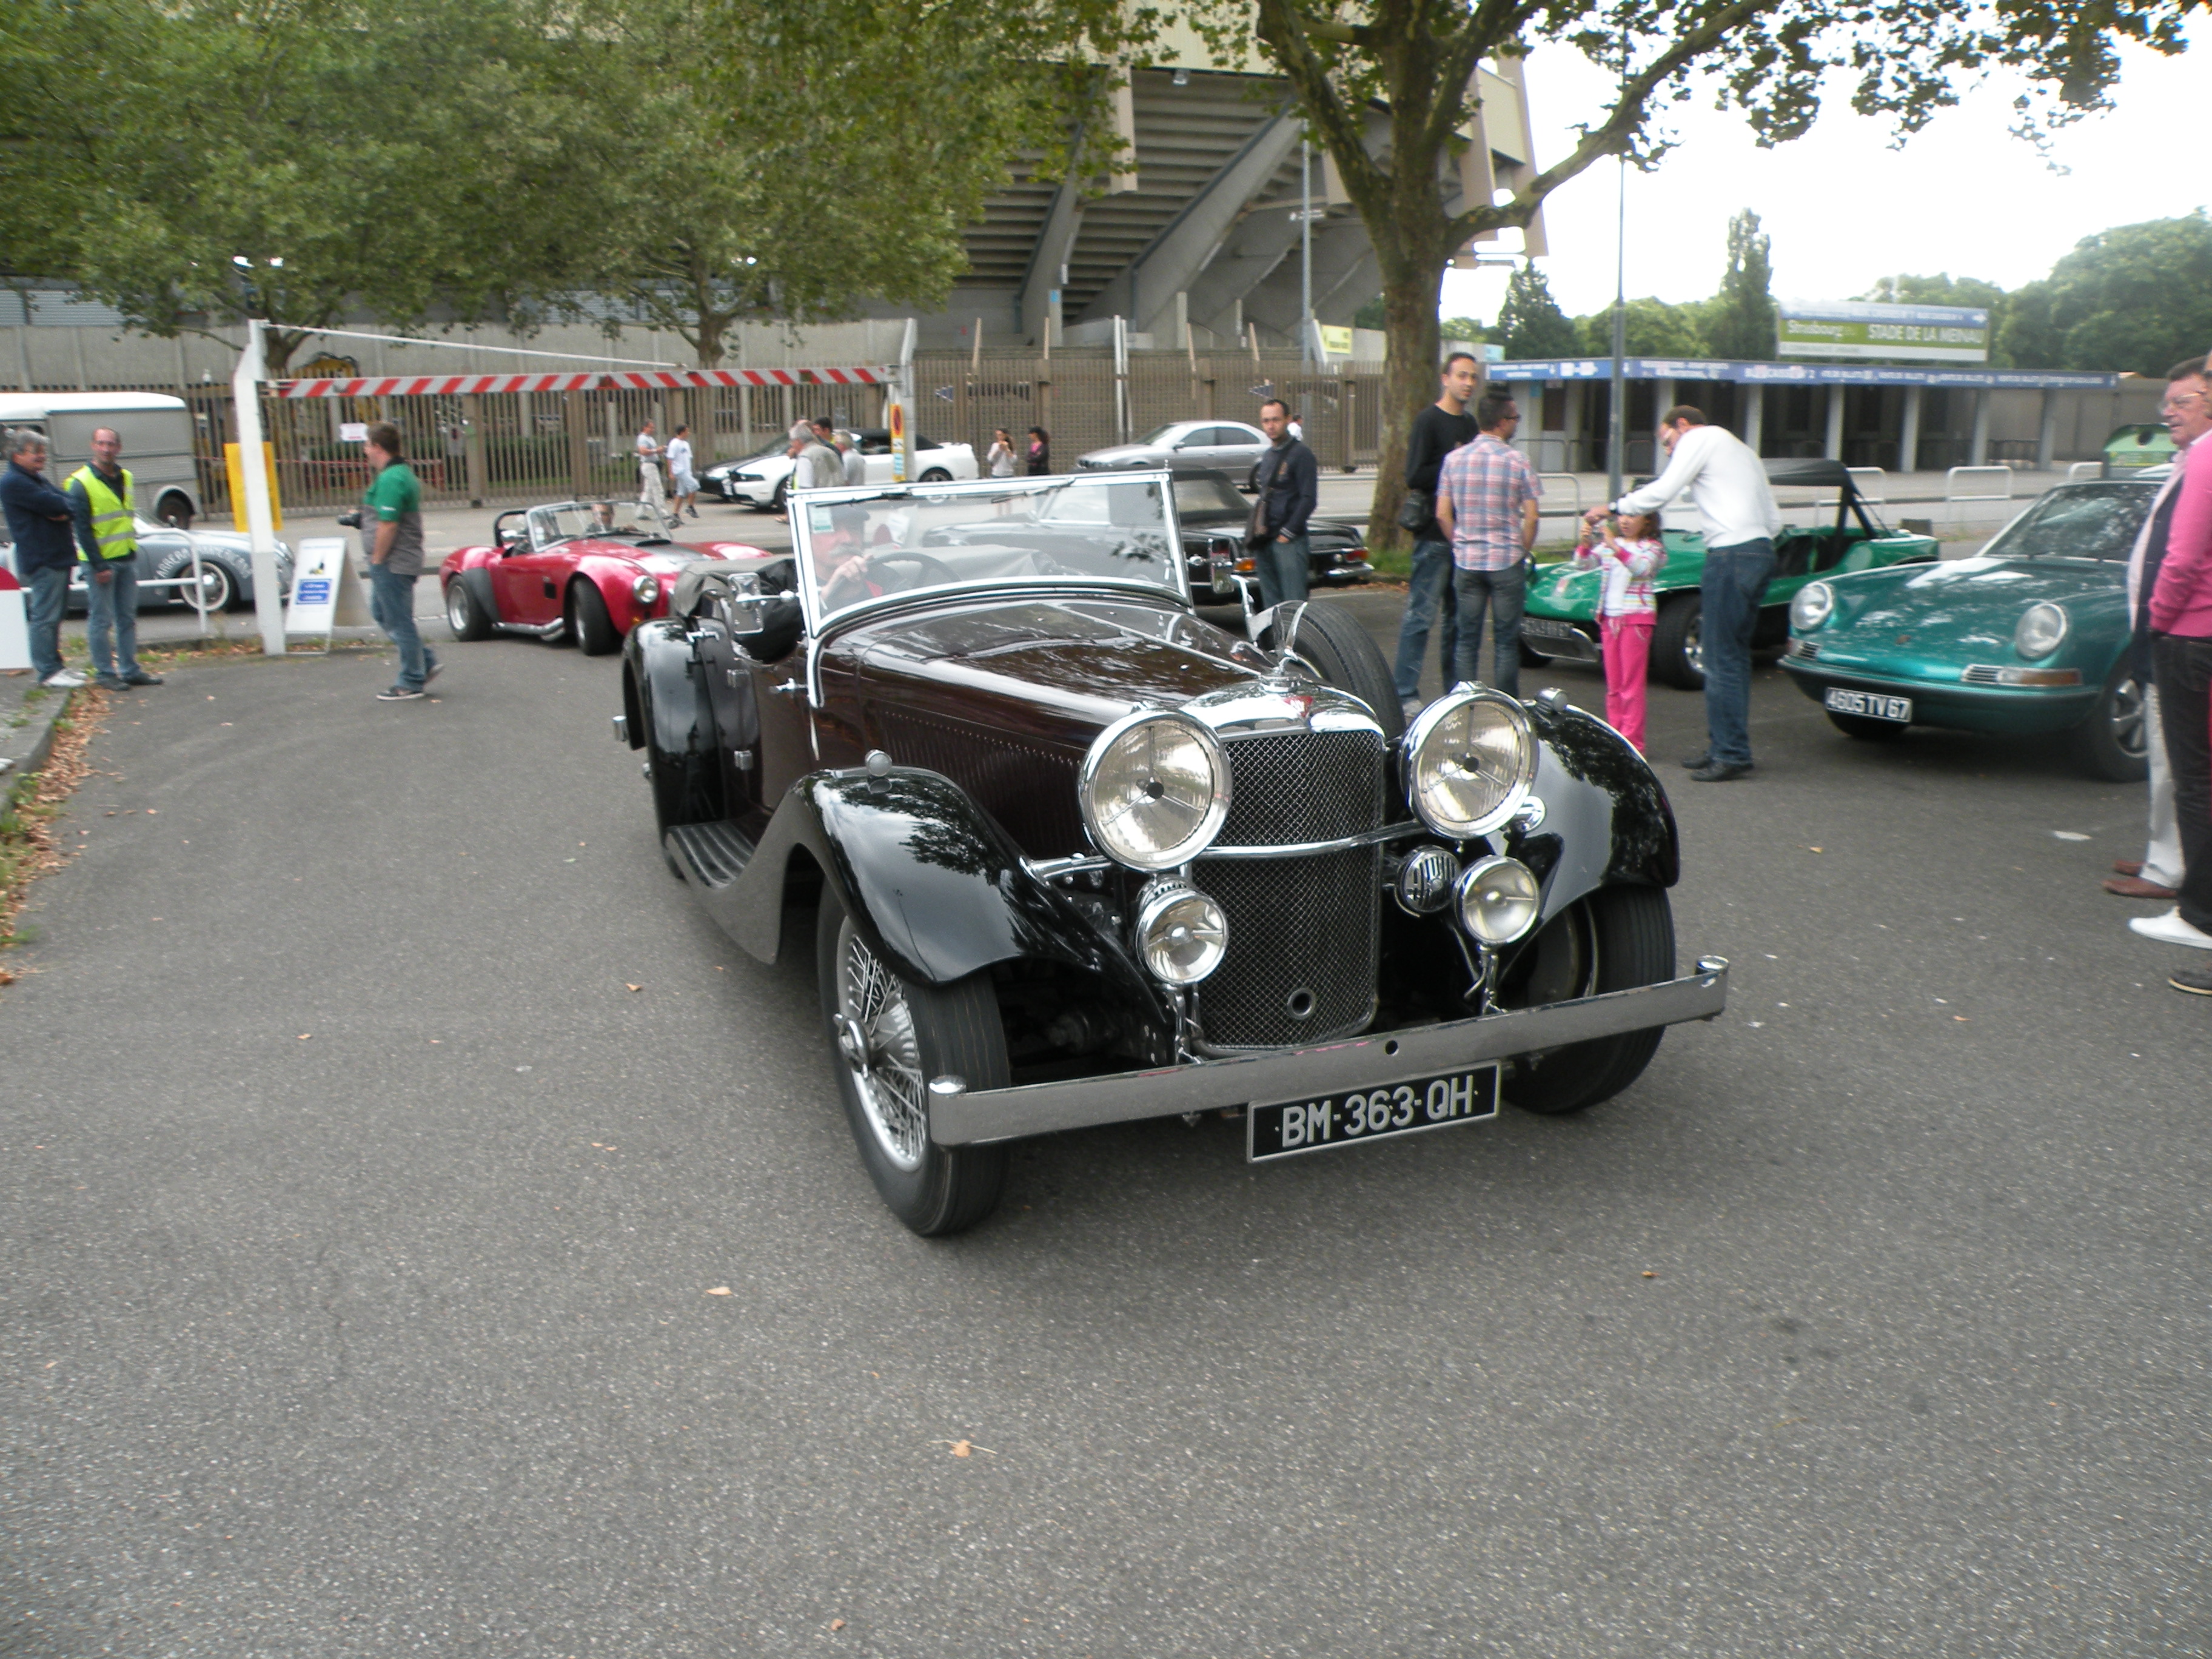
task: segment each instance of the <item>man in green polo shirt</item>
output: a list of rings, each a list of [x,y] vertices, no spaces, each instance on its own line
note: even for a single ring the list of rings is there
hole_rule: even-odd
[[[414,587],[425,563],[419,480],[402,459],[402,437],[396,425],[380,422],[369,427],[365,451],[374,474],[363,500],[362,530],[369,548],[369,569],[373,617],[400,651],[400,672],[396,684],[375,695],[381,701],[411,701],[424,698],[427,682],[439,672],[439,662],[422,641],[414,617]]]

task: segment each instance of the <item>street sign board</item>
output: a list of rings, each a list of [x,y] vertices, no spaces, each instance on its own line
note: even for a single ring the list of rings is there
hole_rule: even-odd
[[[1985,308],[1880,304],[1858,301],[1778,305],[1778,356],[1909,362],[1986,362],[1990,319]]]

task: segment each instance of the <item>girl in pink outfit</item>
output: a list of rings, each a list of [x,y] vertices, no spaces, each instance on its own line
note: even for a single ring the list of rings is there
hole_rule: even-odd
[[[1607,690],[1607,720],[1642,753],[1645,746],[1645,685],[1656,609],[1654,583],[1667,558],[1657,514],[1627,514],[1603,524],[1601,545],[1592,545],[1587,525],[1572,561],[1577,568],[1599,568],[1604,572],[1599,612]]]

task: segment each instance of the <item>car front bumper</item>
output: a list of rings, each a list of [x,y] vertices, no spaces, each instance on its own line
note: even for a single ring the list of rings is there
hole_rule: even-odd
[[[2072,729],[2090,715],[2102,694],[2102,683],[2056,687],[1969,685],[1955,680],[1947,682],[1788,655],[1781,664],[1802,693],[1819,703],[1832,687],[1911,699],[1914,724],[1996,735],[2026,736],[2047,734]]]
[[[1601,1037],[1719,1016],[1725,1009],[1729,967],[1724,959],[1708,957],[1690,975],[1654,985],[1538,1007],[1359,1036],[1312,1047],[1193,1061],[1165,1068],[972,1092],[949,1079],[934,1079],[929,1091],[932,1140],[945,1146],[992,1142],[1116,1122],[1321,1096],[1497,1061]]]

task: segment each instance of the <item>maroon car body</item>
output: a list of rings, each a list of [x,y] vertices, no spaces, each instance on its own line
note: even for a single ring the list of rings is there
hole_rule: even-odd
[[[454,636],[468,641],[505,632],[549,639],[565,637],[591,655],[612,653],[636,623],[665,615],[677,580],[685,569],[702,562],[766,559],[769,555],[749,544],[723,540],[676,541],[676,521],[640,503],[586,501],[548,504],[501,514],[495,521],[491,543],[462,547],[446,556],[440,568],[441,592]]]

